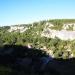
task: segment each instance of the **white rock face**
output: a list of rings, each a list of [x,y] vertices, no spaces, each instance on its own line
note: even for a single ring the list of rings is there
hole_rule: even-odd
[[[57,37],[62,40],[74,40],[75,38],[75,31],[69,31],[65,30],[57,31],[58,30],[45,29],[41,35],[42,36],[48,37],[49,38],[53,38]]]
[[[20,30],[20,33],[26,32],[25,31],[29,28],[22,28],[24,29]]]
[[[24,26],[11,26],[9,30],[8,31],[8,32],[17,31],[18,31],[18,30],[22,33],[28,29],[29,28],[24,28]]]
[[[54,57],[53,50],[50,50],[46,52],[49,54],[53,59]]]
[[[32,48],[30,44],[28,44],[28,48]]]
[[[54,25],[48,22],[47,21],[46,26],[51,27],[55,26]]]
[[[64,24],[63,27],[63,29],[66,29],[64,30],[69,29],[69,27],[73,27],[73,30],[75,30],[75,23],[67,23],[69,24]]]
[[[73,52],[72,54],[71,52],[70,58],[73,58],[74,56]]]
[[[57,37],[62,40],[74,40],[75,38],[75,23],[69,23],[63,24],[62,30],[58,31],[60,30],[53,30],[49,28],[49,26],[53,26],[54,26],[54,25],[47,23],[46,22],[46,26],[48,26],[48,27],[45,27],[44,30],[41,35],[42,36],[50,38],[54,38]],[[73,28],[73,31],[67,31],[67,29],[71,28],[69,27]]]

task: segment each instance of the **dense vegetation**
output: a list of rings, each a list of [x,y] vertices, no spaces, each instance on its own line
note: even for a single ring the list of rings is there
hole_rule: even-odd
[[[61,74],[62,75],[66,74],[67,75],[65,72],[69,72],[71,71],[71,69],[75,68],[75,60],[73,61],[74,60],[69,61],[70,59],[69,60],[61,61],[57,60],[59,58],[68,59],[68,58],[72,58],[71,54],[73,54],[73,57],[75,57],[75,40],[69,41],[71,40],[65,40],[67,41],[61,40],[58,38],[57,37],[53,39],[52,38],[42,37],[41,36],[42,31],[43,31],[45,27],[46,29],[46,23],[49,22],[53,24],[54,26],[55,27],[50,27],[51,29],[60,30],[61,30],[64,23],[75,23],[75,19],[57,19],[53,20],[43,21],[32,23],[34,24],[23,24],[19,26],[23,26],[28,28],[30,28],[25,31],[26,32],[21,33],[18,31],[19,32],[12,31],[14,32],[9,32],[10,26],[6,26],[0,27],[0,74],[3,75],[15,75],[13,74],[20,75],[27,75],[25,74],[30,75],[28,74],[33,75],[39,75],[39,74],[41,70],[41,66],[43,63],[43,61],[39,60],[43,57],[54,56],[54,58],[57,58],[55,61],[52,61],[48,63],[46,67],[42,70],[42,74],[45,75],[49,72],[49,75],[60,75],[60,74],[61,73]],[[26,47],[28,44],[32,46],[31,50]],[[66,70],[68,69],[68,71],[62,71],[60,70],[64,69],[63,70],[65,69]],[[47,52],[52,51],[52,55],[49,53]],[[73,30],[70,26],[70,29],[68,30]],[[57,70],[62,72],[59,72],[55,71]],[[70,66],[71,68],[69,68],[69,64]],[[32,62],[30,61],[31,59],[32,61]],[[19,25],[14,25],[17,26]],[[63,68],[61,67],[64,66]],[[72,74],[73,70],[71,73]],[[66,65],[66,69],[65,68]],[[24,61],[25,60],[27,61]],[[65,62],[66,61],[68,62]],[[68,74],[69,75],[69,73]]]
[[[75,54],[75,40],[71,41],[66,41],[60,40],[60,39],[56,37],[55,39],[43,37],[40,36],[42,31],[43,31],[44,28],[46,24],[46,22],[50,22],[54,24],[54,25],[53,29],[57,29],[58,30],[62,29],[63,22],[64,23],[74,23],[75,21],[74,19],[57,19],[53,20],[43,21],[32,23],[34,24],[30,24],[28,25],[22,24],[22,26],[29,27],[31,27],[29,29],[22,33],[18,32],[10,32],[6,31],[11,27],[9,26],[0,27],[0,46],[9,45],[20,45],[27,46],[29,44],[33,46],[33,48],[37,48],[40,49],[44,47],[46,47],[46,51],[52,50],[55,58],[65,58],[63,59],[69,58],[72,53],[73,53],[74,56]],[[67,51],[69,49],[72,51]]]

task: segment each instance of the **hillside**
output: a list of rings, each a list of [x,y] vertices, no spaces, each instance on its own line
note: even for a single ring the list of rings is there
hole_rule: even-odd
[[[61,58],[65,59],[75,57],[75,46],[74,48],[75,44],[75,19],[56,19],[52,20],[49,20],[45,21],[45,20],[43,21],[35,22],[31,24],[24,24],[18,25],[8,26],[0,27],[0,46],[9,45],[19,45],[28,46],[30,48],[35,48],[39,49],[44,50],[50,55],[54,58]]]

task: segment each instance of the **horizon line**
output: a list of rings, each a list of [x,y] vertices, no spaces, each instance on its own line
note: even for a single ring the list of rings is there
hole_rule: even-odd
[[[0,25],[0,27],[7,26],[19,25],[24,24],[32,24],[36,22],[46,21],[53,20],[67,20],[65,19],[70,20],[72,19],[75,20],[75,18],[48,18],[50,19],[45,19],[37,20],[25,23],[16,23],[12,24]]]

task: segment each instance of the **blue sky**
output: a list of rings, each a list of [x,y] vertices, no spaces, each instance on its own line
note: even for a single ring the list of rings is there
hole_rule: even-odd
[[[0,26],[7,25],[19,24],[30,23],[41,20],[49,19],[68,18],[75,18],[75,0],[0,0]]]

